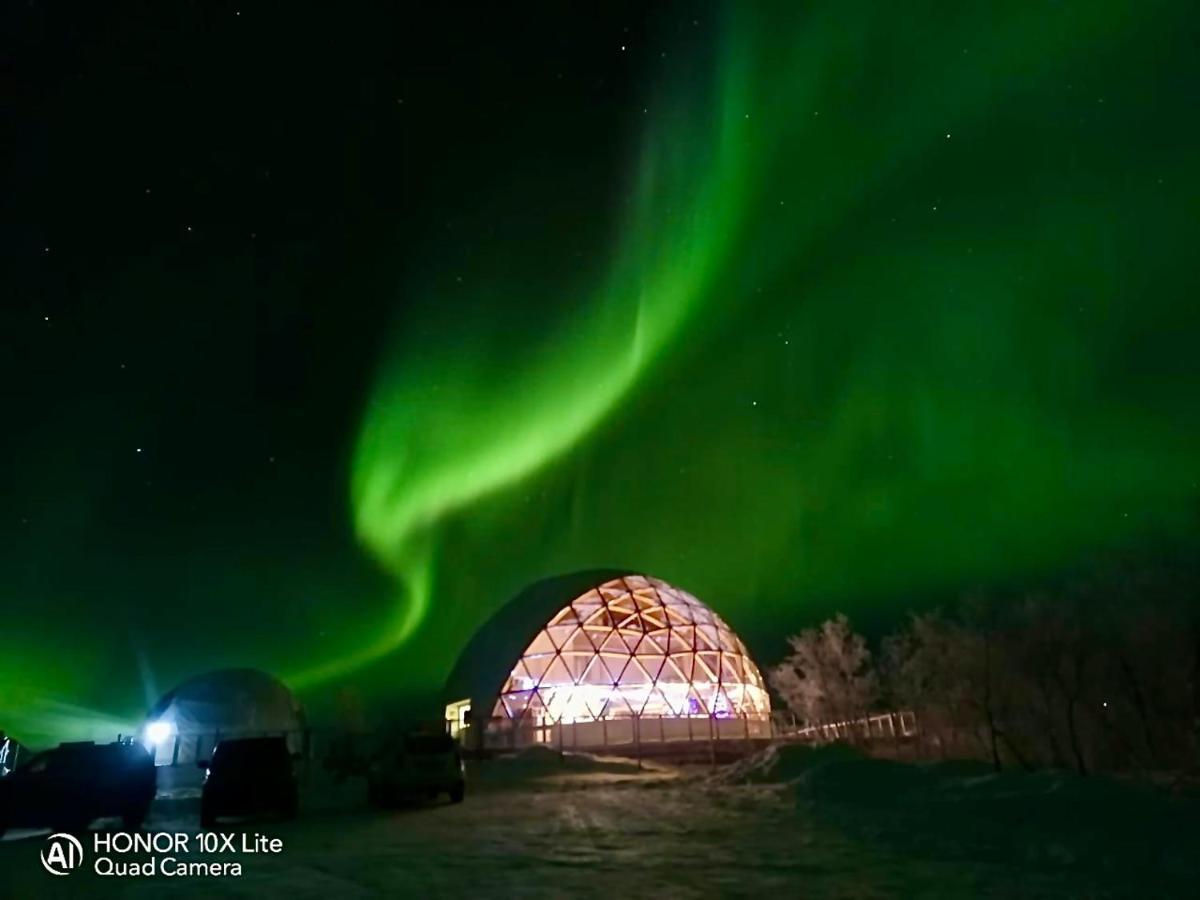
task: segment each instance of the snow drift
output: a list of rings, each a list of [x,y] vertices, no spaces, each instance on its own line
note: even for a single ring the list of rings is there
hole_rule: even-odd
[[[1159,871],[1184,871],[1200,833],[1200,803],[1193,797],[1172,795],[1148,785],[1058,771],[1030,773],[1013,771],[995,772],[985,764],[969,761],[914,764],[869,758],[844,745],[817,747],[777,744],[711,775],[713,785],[775,784],[794,793],[798,814],[815,816],[861,838],[884,842],[902,853],[928,853],[940,859],[965,858],[1111,867],[1150,867]]]

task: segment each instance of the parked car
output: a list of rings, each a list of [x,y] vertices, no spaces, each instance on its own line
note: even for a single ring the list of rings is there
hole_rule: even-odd
[[[465,792],[464,767],[457,743],[447,735],[411,734],[385,748],[376,758],[368,770],[368,798],[372,805],[381,806],[424,798],[432,799],[445,792],[452,803],[462,802]]]
[[[35,754],[0,782],[0,835],[8,828],[51,828],[57,831],[83,831],[97,818],[119,817],[128,831],[140,828],[148,813],[156,792],[156,770],[151,756],[141,744],[122,742],[100,745],[91,742],[63,743],[57,748]]]
[[[201,827],[212,828],[219,817],[275,813],[290,818],[296,814],[298,806],[298,785],[293,769],[293,756],[284,737],[259,737],[222,740],[215,749],[212,760],[199,760],[196,765],[206,770],[201,801]]]

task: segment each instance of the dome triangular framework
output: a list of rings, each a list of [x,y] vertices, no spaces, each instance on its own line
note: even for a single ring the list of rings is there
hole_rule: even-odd
[[[528,721],[541,725],[621,719],[633,716],[689,717],[696,716],[767,718],[771,709],[762,676],[739,638],[722,619],[693,596],[655,578],[631,575],[611,580],[581,595],[554,615],[516,663],[494,707],[493,718]]]

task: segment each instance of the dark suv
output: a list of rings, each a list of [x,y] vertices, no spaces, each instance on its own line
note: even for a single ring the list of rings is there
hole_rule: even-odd
[[[56,748],[36,754],[11,774],[0,780],[0,834],[10,827],[52,828],[58,831],[82,831],[98,818],[120,817],[127,830],[138,829],[145,819],[156,792],[156,772],[153,759],[141,744],[124,742],[104,745],[82,742],[63,744]]]
[[[222,740],[218,745],[211,761],[201,760],[196,765],[207,770],[201,799],[201,826],[207,828],[214,827],[217,817],[275,813],[291,818],[296,814],[298,803],[298,786],[293,770],[293,758],[285,737],[260,737]]]
[[[446,793],[452,803],[462,802],[465,793],[464,768],[457,743],[446,734],[409,734],[387,748],[377,756],[368,771],[368,800],[373,805],[382,806],[425,798],[432,799],[442,792]]]

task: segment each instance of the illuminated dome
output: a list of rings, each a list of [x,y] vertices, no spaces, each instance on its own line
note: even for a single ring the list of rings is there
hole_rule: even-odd
[[[759,734],[770,715],[769,701],[760,672],[741,641],[721,618],[692,595],[660,580],[640,575],[614,577],[582,593],[558,611],[521,654],[495,701],[491,717],[492,729],[513,732],[534,728],[533,741],[545,742],[556,738],[544,731],[550,726],[642,720],[657,720],[658,735],[667,739],[663,722],[693,719],[736,720],[739,728]]]

